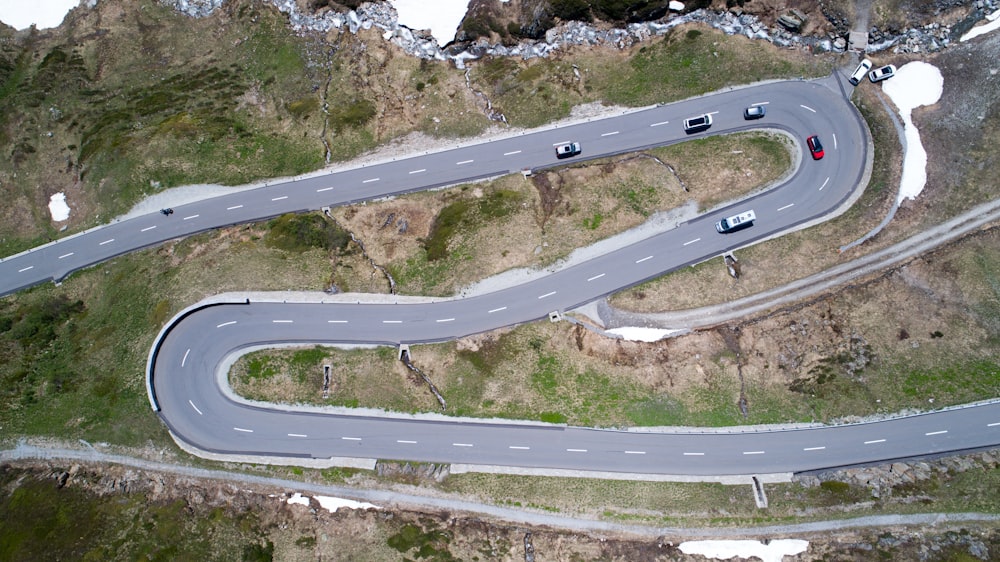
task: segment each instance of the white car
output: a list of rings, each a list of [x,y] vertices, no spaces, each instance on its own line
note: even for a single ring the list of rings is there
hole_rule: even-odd
[[[684,120],[683,125],[685,132],[689,134],[691,133],[698,132],[708,129],[712,124],[712,116],[708,114],[698,116],[689,118]]]
[[[572,142],[559,145],[555,149],[557,158],[564,158],[573,156],[579,154],[581,151],[581,145],[577,142]]]
[[[868,76],[871,82],[874,83],[893,77],[896,71],[896,67],[890,64],[871,71]]]
[[[857,86],[865,76],[865,74],[873,67],[872,62],[868,59],[863,59],[848,80],[852,85]]]
[[[753,225],[756,218],[755,214],[753,210],[748,210],[741,213],[723,219],[716,224],[716,228],[718,232],[723,234],[743,229]]]

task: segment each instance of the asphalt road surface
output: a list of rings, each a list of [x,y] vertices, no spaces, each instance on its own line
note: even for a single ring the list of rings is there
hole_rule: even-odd
[[[201,307],[174,319],[151,351],[147,380],[152,403],[177,439],[193,447],[213,453],[308,458],[352,457],[657,474],[723,475],[792,472],[983,447],[1000,443],[1000,405],[988,405],[876,423],[804,430],[743,433],[641,433],[530,424],[506,424],[325,414],[278,406],[262,407],[231,399],[223,392],[225,359],[248,347],[285,343],[409,343],[441,341],[546,317],[550,312],[567,310],[634,284],[831,214],[858,189],[869,154],[866,128],[837,80],[797,81],[763,84],[609,118],[272,186],[177,207],[173,216],[151,215],[124,221],[7,259],[0,263],[0,293],[53,279],[118,254],[202,230],[297,211],[341,204],[558,164],[553,147],[567,141],[581,142],[584,151],[576,160],[622,153],[708,135],[763,127],[784,130],[803,145],[805,137],[819,134],[827,155],[816,162],[806,153],[793,174],[781,186],[689,221],[672,230],[531,282],[477,297],[422,304],[321,304],[235,303]],[[724,236],[713,225],[721,218],[751,208],[758,217],[753,227]],[[707,132],[686,136],[680,122],[699,113],[712,113],[714,123]],[[744,107],[766,103],[767,117],[757,121],[743,120]]]

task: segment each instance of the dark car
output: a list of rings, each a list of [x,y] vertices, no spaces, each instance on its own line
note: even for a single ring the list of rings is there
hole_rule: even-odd
[[[817,135],[815,135],[807,138],[807,144],[812,156],[813,160],[818,160],[822,159],[825,153],[822,145]]]
[[[744,112],[744,118],[748,120],[764,118],[766,111],[765,106],[761,105],[755,105],[746,108]]]
[[[571,142],[556,146],[555,150],[557,158],[564,158],[574,156],[581,152],[581,145],[577,142]]]

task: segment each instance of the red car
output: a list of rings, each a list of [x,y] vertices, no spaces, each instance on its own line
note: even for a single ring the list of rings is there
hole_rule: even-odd
[[[807,144],[810,151],[813,159],[816,160],[822,159],[825,153],[822,145],[817,135],[815,135],[807,138]]]

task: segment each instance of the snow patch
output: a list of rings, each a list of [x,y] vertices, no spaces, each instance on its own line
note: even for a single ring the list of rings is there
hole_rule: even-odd
[[[50,196],[50,201],[48,205],[53,221],[58,222],[66,221],[69,217],[70,212],[70,208],[66,202],[66,198],[64,193],[60,192]]]
[[[919,132],[911,118],[912,110],[920,106],[935,104],[940,98],[943,91],[943,77],[937,67],[921,61],[916,61],[907,64],[898,69],[894,77],[883,82],[883,90],[897,107],[904,125],[905,149],[902,174],[897,201],[901,202],[906,199],[913,199],[920,194],[926,183],[927,175],[926,170],[927,154],[921,142]]]
[[[287,500],[287,504],[298,504],[308,506],[310,502],[308,497],[304,496],[300,493],[296,492],[294,495]]]
[[[808,546],[808,541],[796,539],[781,539],[779,540],[772,540],[766,545],[759,541],[747,540],[714,540],[681,542],[679,549],[686,554],[697,554],[709,558],[724,560],[735,558],[748,559],[752,557],[758,558],[763,562],[782,562],[784,555],[795,555],[805,552]]]
[[[979,36],[987,34],[1000,28],[1000,10],[997,10],[986,16],[986,18],[990,23],[972,28],[967,32],[961,36],[960,41],[967,41]]]
[[[432,35],[440,47],[445,45],[453,40],[459,26],[467,11],[469,0],[435,0],[431,9],[426,0],[389,0],[397,12],[399,24],[414,30],[430,30]]]
[[[365,502],[361,502],[340,498],[324,496],[314,496],[322,508],[326,509],[331,512],[336,512],[339,508],[356,509],[382,509],[370,503]]]
[[[626,340],[648,342],[654,342],[664,338],[672,334],[684,330],[668,329],[663,329],[636,327],[625,327],[608,330],[608,333],[620,336]]]
[[[39,29],[59,27],[68,11],[80,4],[78,0],[36,0],[32,1],[12,0],[0,0],[0,20],[15,29],[22,30],[34,25]]]

